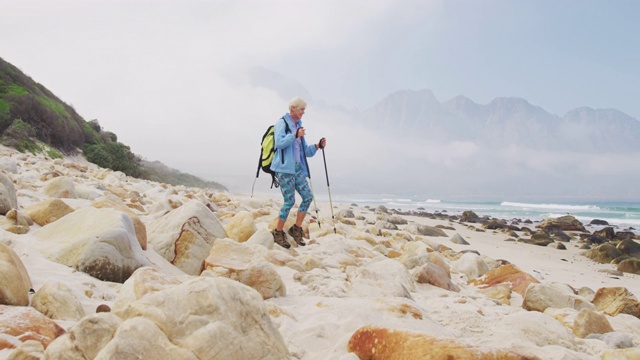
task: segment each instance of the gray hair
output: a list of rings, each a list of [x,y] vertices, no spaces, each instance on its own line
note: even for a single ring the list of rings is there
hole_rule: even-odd
[[[296,97],[292,99],[289,104],[289,110],[296,109],[306,108],[307,103],[301,98],[300,97]]]

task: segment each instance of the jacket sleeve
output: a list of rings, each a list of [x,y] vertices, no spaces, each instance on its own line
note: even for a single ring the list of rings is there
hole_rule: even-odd
[[[295,139],[295,135],[291,133],[286,134],[285,127],[285,121],[287,120],[282,119],[278,119],[275,125],[274,130],[274,143],[275,141],[274,147],[277,149],[282,149],[287,147],[291,145]]]
[[[315,145],[316,144],[306,145],[306,140],[305,143],[305,153],[307,157],[312,157],[316,154],[317,150],[317,149]]]

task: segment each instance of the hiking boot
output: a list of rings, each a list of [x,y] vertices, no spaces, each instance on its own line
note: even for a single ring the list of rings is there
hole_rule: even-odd
[[[303,232],[302,228],[294,224],[289,230],[288,232],[294,239],[299,246],[305,246],[306,244],[303,239]]]
[[[274,237],[274,242],[286,249],[289,249],[291,246],[286,239],[286,235],[284,231],[282,231],[274,230],[272,233]]]

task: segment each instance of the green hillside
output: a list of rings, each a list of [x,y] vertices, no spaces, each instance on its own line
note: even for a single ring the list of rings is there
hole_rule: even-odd
[[[85,121],[73,108],[62,101],[46,88],[33,80],[16,67],[0,58],[0,142],[6,146],[14,147],[20,151],[39,152],[47,150],[49,157],[60,157],[64,154],[72,154],[82,151],[87,160],[100,166],[132,176],[170,184],[227,190],[223,185],[210,181],[206,181],[194,176],[161,166],[158,162],[153,163],[143,162],[140,157],[132,153],[128,146],[118,141],[116,134],[103,130],[97,120]]]

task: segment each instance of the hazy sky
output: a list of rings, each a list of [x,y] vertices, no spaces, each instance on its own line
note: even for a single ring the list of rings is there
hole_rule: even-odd
[[[462,94],[483,105],[498,97],[515,95],[560,116],[576,107],[615,108],[640,120],[640,21],[640,1],[536,0],[431,1],[375,0],[341,1],[116,1],[0,0],[0,55],[74,107],[86,120],[97,119],[106,130],[112,131],[136,153],[148,159],[221,182],[237,190],[250,189],[257,163],[257,147],[264,128],[287,111],[287,102],[268,89],[252,87],[247,83],[248,69],[257,66],[276,72],[301,83],[317,101],[364,110],[391,92],[404,89],[431,89],[441,102]],[[328,156],[333,139],[333,171],[341,172],[338,150],[370,144],[314,121],[314,108],[310,106],[304,119],[310,135],[329,138]],[[317,173],[322,171],[321,160],[316,160]]]

